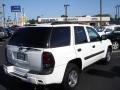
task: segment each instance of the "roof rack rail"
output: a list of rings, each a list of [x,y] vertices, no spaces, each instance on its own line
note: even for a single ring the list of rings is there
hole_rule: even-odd
[[[64,24],[81,24],[78,22],[70,22],[66,21],[63,21],[59,22],[52,22],[51,25]]]

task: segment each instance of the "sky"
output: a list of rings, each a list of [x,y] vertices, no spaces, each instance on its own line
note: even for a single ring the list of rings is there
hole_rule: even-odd
[[[4,3],[5,5],[5,16],[8,17],[8,16],[13,17],[15,16],[13,12],[11,12],[11,6],[20,5],[22,9],[23,7],[24,9],[25,15],[30,19],[34,18],[35,20],[37,16],[46,17],[57,17],[63,15],[64,15],[64,4],[68,4],[71,6],[68,6],[68,16],[74,16],[91,15],[91,16],[94,15],[99,14],[99,6],[100,8],[99,4],[100,0],[0,0],[0,4]],[[119,4],[120,6],[120,0],[102,0],[103,2],[103,13],[107,14],[111,14],[113,17],[115,14],[115,6]]]

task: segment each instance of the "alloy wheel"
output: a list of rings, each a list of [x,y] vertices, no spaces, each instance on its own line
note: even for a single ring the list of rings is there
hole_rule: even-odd
[[[68,82],[69,86],[71,87],[75,87],[76,83],[77,85],[78,79],[78,75],[76,71],[74,70],[73,70],[69,73]]]
[[[120,49],[119,48],[119,43],[115,41],[115,43],[114,41],[112,47],[113,49],[114,50]]]

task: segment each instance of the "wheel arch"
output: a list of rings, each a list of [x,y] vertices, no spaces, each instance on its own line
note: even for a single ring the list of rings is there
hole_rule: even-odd
[[[112,53],[112,45],[109,45],[108,47],[108,51],[109,49]]]
[[[70,60],[67,64],[66,68],[67,70],[67,66],[71,63],[72,63],[78,66],[81,71],[82,69],[82,59],[80,58],[75,58],[77,59]]]
[[[82,67],[82,59],[80,58],[76,58],[71,60],[67,63],[64,74],[62,81],[62,84],[65,77],[66,72],[68,68],[69,64],[72,64],[70,63],[77,65],[81,73]]]

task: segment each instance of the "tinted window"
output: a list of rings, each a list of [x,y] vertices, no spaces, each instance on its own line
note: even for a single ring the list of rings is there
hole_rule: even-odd
[[[114,30],[108,28],[104,31],[106,32],[110,32]]]
[[[112,32],[114,33],[116,33],[120,34],[120,27],[119,27],[115,28],[116,29]]]
[[[84,28],[85,27],[76,26],[75,28],[74,26],[75,34],[75,44],[79,44],[87,42],[87,38],[86,35]]]
[[[42,48],[47,47],[47,43],[51,30],[51,28],[43,27],[29,27],[25,28],[21,28],[18,30],[17,31],[12,37],[9,42],[10,45],[15,45],[20,46],[23,45],[21,46],[31,47]]]
[[[57,47],[66,46],[70,45],[70,27],[54,27],[52,31],[50,43],[50,47]]]
[[[98,33],[92,28],[91,27],[87,27],[88,34],[90,38],[91,43],[92,42],[96,41],[100,41],[100,37]]]

